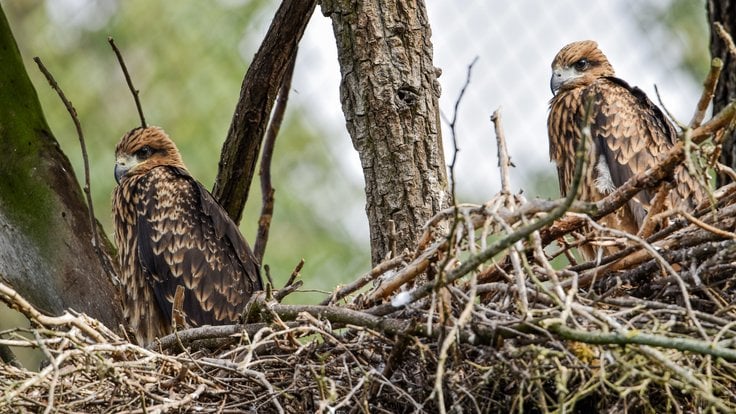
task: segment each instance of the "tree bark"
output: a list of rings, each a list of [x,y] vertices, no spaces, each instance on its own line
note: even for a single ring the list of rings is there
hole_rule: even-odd
[[[713,113],[715,114],[722,110],[728,103],[736,99],[736,59],[729,51],[728,46],[718,34],[714,26],[718,21],[732,37],[736,36],[736,0],[708,0],[707,4],[708,16],[710,27],[710,49],[712,57],[717,57],[723,60],[724,65],[719,80],[713,100]],[[721,155],[719,162],[732,168],[736,168],[736,130],[729,130],[724,138]],[[732,180],[725,174],[718,174],[717,179],[717,188],[727,184]]]
[[[216,180],[212,192],[214,196],[236,223],[240,223],[243,209],[247,201],[249,190],[272,109],[285,74],[296,54],[299,42],[316,5],[316,0],[284,0],[278,10],[260,47],[247,71],[242,83],[240,97],[221,153]]]
[[[447,180],[441,138],[438,101],[440,89],[437,79],[439,70],[434,67],[430,28],[424,2],[408,0],[369,0],[354,2],[322,0],[322,13],[332,19],[342,77],[340,94],[348,131],[359,154],[365,179],[366,207],[369,222],[373,265],[378,264],[391,250],[394,242],[398,251],[414,246],[426,221],[449,203]],[[391,235],[390,220],[396,224],[396,234]]]
[[[68,158],[63,153],[48,127],[34,88],[26,72],[17,46],[3,11],[0,6],[0,117],[0,241],[0,279],[8,283],[40,309],[51,314],[58,314],[69,308],[86,313],[116,330],[123,321],[118,292],[113,283],[114,273],[113,248],[100,230],[102,254],[98,255],[92,244],[92,231],[87,207]]]

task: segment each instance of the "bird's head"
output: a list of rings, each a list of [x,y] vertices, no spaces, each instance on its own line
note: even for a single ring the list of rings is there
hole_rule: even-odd
[[[567,90],[576,87],[588,85],[598,78],[608,76],[614,76],[614,70],[604,54],[600,51],[596,42],[591,40],[585,40],[571,43],[563,47],[557,54],[552,63],[552,75],[550,85],[554,96],[561,90]]]
[[[177,147],[164,131],[158,127],[138,127],[125,134],[117,145],[115,151],[116,162],[114,172],[116,180],[119,184],[126,177],[143,174],[158,166],[171,166],[181,168],[185,168]]]

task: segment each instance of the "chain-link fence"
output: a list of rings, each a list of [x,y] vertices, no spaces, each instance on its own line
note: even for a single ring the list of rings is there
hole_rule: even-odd
[[[540,1],[459,1],[427,0],[427,7],[433,34],[435,65],[443,70],[440,80],[442,86],[441,107],[446,117],[451,117],[457,96],[467,78],[468,65],[477,57],[469,87],[460,105],[456,133],[460,151],[456,174],[461,201],[482,202],[499,189],[495,142],[489,117],[496,108],[501,107],[510,152],[516,167],[513,184],[530,195],[557,196],[554,168],[548,157],[546,121],[550,92],[549,88],[550,64],[557,51],[572,40],[595,39],[616,69],[618,76],[643,89],[656,102],[655,83],[668,110],[681,120],[689,120],[699,93],[699,82],[685,64],[695,48],[700,48],[701,73],[708,64],[705,4],[701,1],[605,1],[564,0],[552,2]],[[338,104],[339,73],[329,20],[317,14],[310,25],[301,49],[296,85],[298,99],[308,104],[312,124],[325,126],[334,134],[344,137],[329,140],[336,160],[356,183],[362,182],[357,157],[352,151]],[[452,149],[449,130],[444,122],[445,153],[449,161]]]

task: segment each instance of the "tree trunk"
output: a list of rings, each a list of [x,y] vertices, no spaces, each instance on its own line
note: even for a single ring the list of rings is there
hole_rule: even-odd
[[[398,251],[414,246],[426,221],[448,203],[447,181],[439,121],[439,84],[437,80],[438,69],[434,68],[430,28],[423,0],[368,0],[357,2],[323,0],[321,5],[323,14],[332,19],[342,77],[340,93],[348,131],[361,160],[365,180],[366,206],[370,229],[372,260],[374,265],[384,259],[394,242]],[[396,235],[391,235],[390,220],[396,223]]]
[[[98,255],[92,244],[92,232],[87,207],[68,158],[64,155],[48,127],[35,91],[26,72],[17,46],[4,13],[0,7],[0,120],[0,240],[0,279],[8,283],[40,309],[52,314],[58,314],[69,308],[86,313],[115,330],[123,321],[118,292],[113,284],[114,270],[112,258],[113,249],[100,230],[102,253]]]
[[[736,59],[728,50],[728,46],[718,34],[714,26],[716,22],[721,23],[726,30],[732,37],[736,37],[736,0],[708,0],[707,4],[709,25],[711,29],[710,48],[712,57],[717,57],[723,60],[724,65],[719,80],[713,100],[713,114],[717,113],[736,98]],[[719,161],[723,164],[736,169],[736,130],[729,130],[723,142],[722,151]],[[717,187],[727,184],[732,180],[725,174],[719,174],[717,178]]]

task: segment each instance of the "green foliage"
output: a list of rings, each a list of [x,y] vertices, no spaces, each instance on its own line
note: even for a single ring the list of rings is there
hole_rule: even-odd
[[[670,0],[664,5],[644,2],[631,9],[634,16],[643,28],[657,28],[664,29],[666,35],[665,39],[671,42],[679,42],[683,45],[681,49],[680,65],[696,82],[700,83],[709,70],[710,54],[707,46],[708,42],[709,32],[706,11],[705,0]]]
[[[125,132],[139,124],[135,106],[114,55],[107,42],[108,35],[113,37],[123,53],[141,99],[147,123],[163,127],[176,142],[189,169],[196,178],[210,188],[216,174],[220,150],[228,129],[245,71],[262,38],[263,19],[270,19],[273,5],[262,0],[245,2],[172,2],[136,0],[121,2],[102,1],[86,3],[87,10],[68,13],[69,4],[12,1],[3,4],[51,127],[64,151],[71,160],[80,182],[84,179],[82,158],[73,124],[60,101],[30,59],[40,56],[76,108],[84,129],[89,155],[93,199],[98,218],[111,235],[111,193],[115,184],[113,176],[114,146]],[[369,263],[368,246],[358,246],[344,226],[331,222],[332,217],[312,201],[334,197],[361,197],[360,189],[344,181],[325,153],[327,134],[310,128],[292,99],[278,142],[272,168],[276,199],[275,213],[265,260],[271,267],[278,288],[301,257],[305,258],[304,274],[307,288],[329,289],[367,269]],[[242,226],[247,239],[253,244],[260,207],[259,185],[254,182]]]

